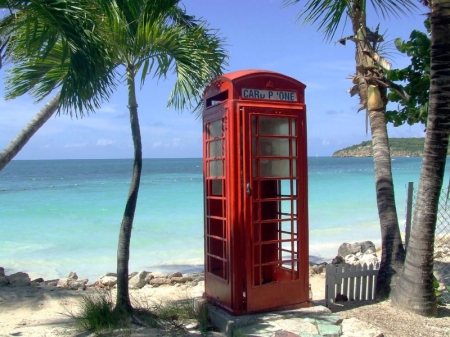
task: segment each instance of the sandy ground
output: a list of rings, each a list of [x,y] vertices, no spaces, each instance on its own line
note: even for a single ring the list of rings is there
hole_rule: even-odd
[[[19,336],[47,337],[52,336],[84,337],[91,336],[89,333],[77,331],[72,318],[66,314],[71,311],[76,312],[80,298],[95,289],[89,288],[85,291],[64,289],[53,287],[30,287],[16,288],[8,287],[0,287],[0,337]],[[389,302],[375,303],[366,303],[344,302],[344,304],[336,305],[331,308],[345,318],[356,318],[376,326],[387,337],[429,336],[434,337],[450,337],[450,307],[440,307],[439,312],[440,318],[425,318],[393,308]],[[197,297],[201,296],[203,291],[203,285],[201,281],[198,286],[190,287],[185,285],[175,286],[163,286],[156,288],[145,287],[138,290],[130,290],[130,296],[141,303]],[[310,277],[314,302],[319,305],[324,305],[325,279],[324,273]],[[165,332],[154,329],[141,330],[131,336],[168,336]]]

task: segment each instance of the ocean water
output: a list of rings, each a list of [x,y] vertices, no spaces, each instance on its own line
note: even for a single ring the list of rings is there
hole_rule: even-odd
[[[77,272],[78,276],[95,282],[103,273],[116,271],[116,252],[119,229],[126,200],[131,176],[132,160],[69,160],[13,161],[0,172],[0,266],[4,267],[7,275],[19,271],[28,272],[31,277],[43,277],[47,279],[65,277],[72,271]],[[139,197],[132,234],[130,257],[130,271],[151,270],[188,272],[203,269],[203,201],[202,160],[197,159],[144,159]],[[310,259],[316,261],[328,261],[335,256],[340,243],[371,240],[377,245],[381,244],[376,204],[372,158],[348,158],[310,157],[309,162],[309,207]],[[422,158],[394,158],[392,163],[399,220],[403,227],[406,210],[406,184],[411,181],[418,185]]]

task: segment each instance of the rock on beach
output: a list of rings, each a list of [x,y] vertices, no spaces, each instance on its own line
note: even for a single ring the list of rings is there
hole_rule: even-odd
[[[92,283],[88,283],[88,279],[79,279],[77,272],[72,272],[65,278],[44,281],[43,277],[31,280],[28,274],[24,272],[18,272],[10,275],[6,275],[3,267],[0,267],[0,287],[8,286],[13,287],[42,286],[53,286],[59,288],[78,290],[86,290],[87,287],[93,287],[111,289],[117,286],[117,273],[107,273],[98,280]],[[204,272],[183,275],[181,272],[166,274],[159,272],[141,271],[135,272],[129,275],[129,285],[130,289],[140,289],[144,287],[158,287],[164,285],[170,285],[175,286],[183,284],[188,284],[195,287],[199,282],[204,281]]]

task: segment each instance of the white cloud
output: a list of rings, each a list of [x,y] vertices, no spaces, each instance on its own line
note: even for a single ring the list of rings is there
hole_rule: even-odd
[[[98,111],[98,112],[105,113],[117,113],[116,104],[109,104],[101,107]]]
[[[182,145],[181,140],[180,138],[173,138],[171,144],[173,146],[170,146],[174,148],[179,147],[183,147],[183,143]]]
[[[172,140],[162,141],[158,141],[153,143],[152,146],[154,148],[160,148],[162,147],[168,149],[183,148],[184,146],[184,145],[181,138],[173,138]]]
[[[113,140],[107,139],[102,139],[104,138],[97,140],[96,146],[106,146],[111,145],[115,143]]]
[[[77,148],[84,147],[88,145],[87,142],[83,142],[85,143],[69,143],[64,145],[64,148]]]

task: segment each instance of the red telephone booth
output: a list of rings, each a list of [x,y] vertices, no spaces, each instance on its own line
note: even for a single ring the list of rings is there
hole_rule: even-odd
[[[304,101],[304,84],[290,77],[270,71],[243,70],[216,77],[204,92],[203,131],[204,150],[203,154],[205,221],[205,296],[216,305],[235,315],[262,311],[288,309],[310,306],[309,290],[307,158],[306,135],[306,107]]]

